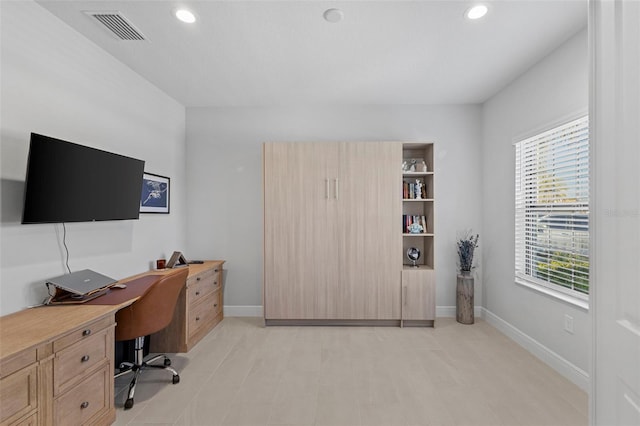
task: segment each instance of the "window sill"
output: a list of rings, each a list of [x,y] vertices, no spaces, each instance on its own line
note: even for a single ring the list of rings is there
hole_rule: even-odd
[[[561,301],[582,309],[589,312],[589,300],[584,300],[556,290],[536,284],[520,278],[516,278],[515,283],[541,293],[552,297]]]

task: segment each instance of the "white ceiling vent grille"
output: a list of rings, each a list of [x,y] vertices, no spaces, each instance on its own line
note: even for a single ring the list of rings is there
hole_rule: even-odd
[[[118,38],[122,40],[146,40],[145,36],[138,30],[119,12],[111,12],[101,11],[95,12],[87,11],[85,13],[94,18],[103,25]]]

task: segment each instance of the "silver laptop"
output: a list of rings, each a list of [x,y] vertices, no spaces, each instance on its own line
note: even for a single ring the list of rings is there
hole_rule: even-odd
[[[118,281],[108,276],[103,275],[91,270],[85,269],[53,278],[48,279],[46,283],[48,287],[52,285],[60,289],[79,296],[85,296],[115,284]]]

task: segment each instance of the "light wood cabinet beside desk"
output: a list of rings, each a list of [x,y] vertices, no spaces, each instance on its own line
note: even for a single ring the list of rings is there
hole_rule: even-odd
[[[167,327],[159,332],[152,335],[150,348],[151,352],[166,353],[187,352],[214,328],[223,318],[223,291],[222,286],[224,261],[207,261],[202,264],[193,264],[189,266],[189,273],[186,286],[178,300],[172,323]]]
[[[0,425],[66,425],[85,424],[108,425],[115,420],[113,389],[113,358],[115,315],[118,306],[50,306],[22,311],[0,318],[0,419]]]
[[[115,421],[114,391],[114,342],[115,312],[133,303],[138,298],[133,298],[117,305],[84,305],[50,306],[23,310],[0,318],[0,426],[29,425],[109,425]],[[171,327],[184,330],[187,351],[222,319],[222,261],[210,261],[200,265],[190,265],[188,280]],[[159,275],[163,272],[150,271],[120,281],[125,282],[146,275]],[[188,296],[189,288],[195,293],[192,297]],[[193,318],[195,325],[189,324]]]

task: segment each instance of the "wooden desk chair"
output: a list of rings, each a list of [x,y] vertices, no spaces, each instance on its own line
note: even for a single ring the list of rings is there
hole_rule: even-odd
[[[185,267],[163,277],[156,283],[133,304],[120,310],[116,314],[116,322],[115,337],[116,341],[130,340],[135,339],[135,358],[133,363],[127,362],[121,364],[119,373],[114,376],[116,378],[130,373],[134,374],[129,386],[128,395],[123,408],[128,409],[133,406],[135,389],[139,374],[146,368],[160,368],[170,371],[173,375],[172,384],[177,384],[180,378],[176,370],[170,367],[171,361],[165,354],[157,355],[146,361],[144,359],[144,337],[166,328],[172,320],[179,295],[181,291],[185,286],[189,268]],[[150,364],[162,358],[164,360],[163,365],[154,365]]]

